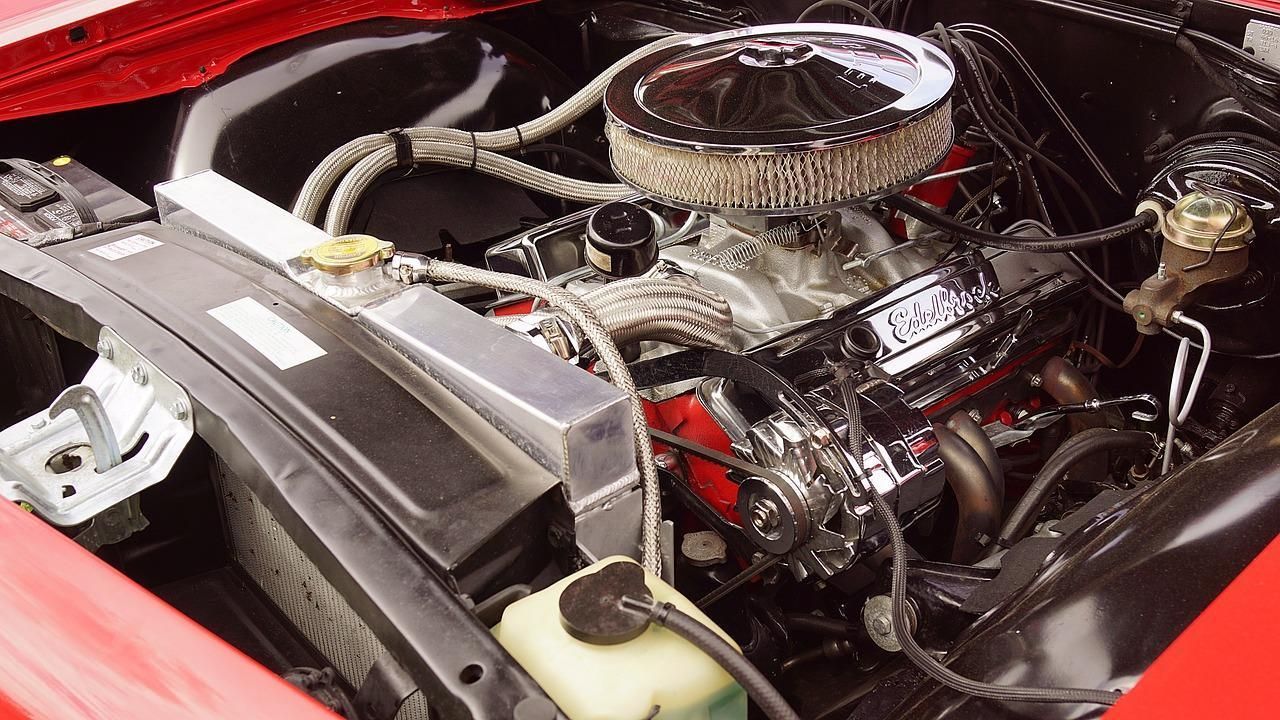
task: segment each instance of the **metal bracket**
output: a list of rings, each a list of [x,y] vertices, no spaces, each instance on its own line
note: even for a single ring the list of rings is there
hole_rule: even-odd
[[[1161,413],[1161,402],[1152,394],[1135,394],[1104,400],[1096,398],[1079,403],[1050,406],[1018,418],[1012,427],[998,421],[984,426],[983,430],[996,448],[1014,444],[1028,438],[1036,432],[1052,425],[1067,415],[1078,413],[1094,413],[1111,407],[1133,406],[1129,417],[1140,422],[1153,422]]]
[[[0,432],[0,497],[27,505],[41,517],[54,525],[67,526],[81,524],[165,478],[193,434],[190,399],[186,392],[111,330],[103,327],[97,345],[99,355],[81,383],[67,388],[49,408]]]
[[[384,652],[373,664],[356,694],[353,703],[361,720],[394,720],[403,702],[419,688],[406,670],[388,653]]]

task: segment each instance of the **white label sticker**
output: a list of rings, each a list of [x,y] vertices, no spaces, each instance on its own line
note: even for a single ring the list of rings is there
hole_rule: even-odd
[[[263,355],[281,370],[285,370],[325,355],[325,351],[300,331],[252,298],[243,298],[206,311],[212,316]]]
[[[162,245],[161,241],[139,234],[89,249],[90,252],[111,261],[118,260]]]
[[[1274,66],[1280,67],[1280,25],[1254,20],[1250,20],[1247,25],[1244,40],[1244,48],[1252,48],[1252,54],[1259,59]]]

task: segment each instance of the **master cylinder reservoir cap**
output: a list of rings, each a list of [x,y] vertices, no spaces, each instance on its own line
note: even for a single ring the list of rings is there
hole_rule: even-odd
[[[652,603],[653,597],[645,582],[644,571],[640,566],[629,562],[613,562],[595,573],[578,578],[565,589],[559,599],[561,625],[573,638],[596,645],[613,645],[627,642],[638,637],[645,631],[649,621],[646,616],[623,609],[621,603],[623,597],[628,596]]]
[[[395,250],[394,244],[369,235],[353,234],[336,237],[303,251],[299,258],[306,264],[330,275],[347,275],[374,267],[391,258]]]
[[[1253,222],[1248,213],[1234,199],[1202,192],[1192,192],[1181,198],[1165,216],[1164,231],[1165,237],[1174,244],[1191,250],[1225,252],[1241,249],[1253,238]]]

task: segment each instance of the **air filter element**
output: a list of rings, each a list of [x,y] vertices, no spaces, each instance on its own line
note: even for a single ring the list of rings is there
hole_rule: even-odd
[[[879,195],[920,178],[944,158],[954,141],[949,99],[955,72],[948,58],[933,46],[914,37],[882,29],[848,25],[794,24],[756,27],[700,36],[645,56],[615,76],[606,91],[607,132],[613,166],[620,179],[656,200],[678,207],[730,215],[794,215],[840,206]]]

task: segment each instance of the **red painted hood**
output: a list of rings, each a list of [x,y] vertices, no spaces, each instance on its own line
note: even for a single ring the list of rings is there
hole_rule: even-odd
[[[258,49],[328,27],[375,17],[399,17],[429,20],[460,18],[537,0],[0,0],[0,121],[145,98],[199,85],[221,74],[231,62]],[[1280,11],[1278,0],[1231,0],[1244,5]]]
[[[140,99],[200,85],[221,74],[234,61],[251,52],[322,29],[369,18],[394,17],[433,20],[463,18],[536,0],[0,0],[0,120],[4,120]]]

